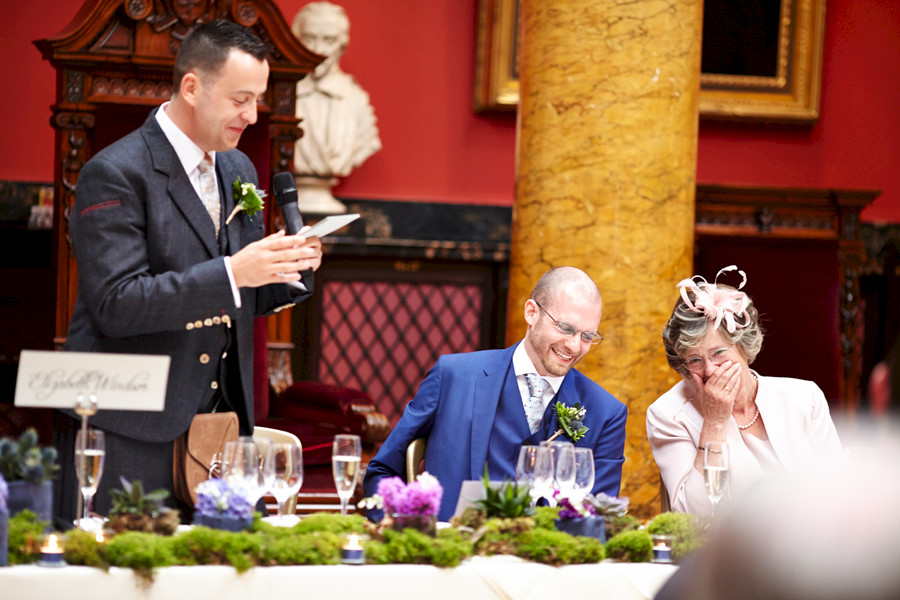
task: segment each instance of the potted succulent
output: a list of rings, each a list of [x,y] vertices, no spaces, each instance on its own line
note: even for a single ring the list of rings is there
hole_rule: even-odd
[[[587,494],[582,501],[573,501],[565,497],[556,496],[560,507],[559,515],[555,522],[556,529],[574,535],[596,538],[602,542],[606,542],[606,517],[620,517],[626,513],[629,502],[628,498],[617,498],[601,493],[595,495]]]
[[[249,528],[253,521],[254,506],[250,503],[248,490],[244,489],[240,484],[224,479],[209,479],[200,483],[197,487],[197,499],[193,521],[194,525],[198,525],[230,531],[241,531]]]
[[[51,518],[52,498],[52,479],[58,471],[56,448],[50,447],[41,448],[38,444],[38,437],[35,429],[29,428],[16,440],[9,438],[0,438],[0,473],[7,482],[9,493],[7,501],[9,514],[14,515],[26,509],[30,510],[43,520],[49,522]]]
[[[168,535],[173,534],[180,522],[179,515],[177,511],[164,505],[163,501],[169,496],[168,490],[161,489],[148,493],[144,493],[141,481],[137,480],[130,482],[124,478],[120,478],[122,489],[111,489],[111,507],[108,517],[108,527],[117,532],[128,531],[140,531]]]

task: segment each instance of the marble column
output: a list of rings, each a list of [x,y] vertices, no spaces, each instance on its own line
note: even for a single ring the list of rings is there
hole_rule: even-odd
[[[519,51],[520,95],[509,295],[508,341],[517,341],[525,333],[521,307],[539,276],[553,266],[570,265],[582,268],[595,279],[603,295],[602,341],[577,367],[629,406],[622,495],[630,497],[633,515],[648,516],[659,511],[658,474],[646,437],[645,410],[654,400],[678,380],[666,363],[660,333],[678,296],[675,283],[691,275],[702,14],[702,0],[621,2],[614,0],[521,0]]]

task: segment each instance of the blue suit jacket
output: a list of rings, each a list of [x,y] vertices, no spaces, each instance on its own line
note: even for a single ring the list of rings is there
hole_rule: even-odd
[[[417,438],[427,438],[425,465],[428,472],[438,478],[444,489],[439,519],[448,520],[454,512],[462,481],[482,478],[495,415],[516,345],[511,348],[441,356],[421,384],[415,397],[407,406],[402,417],[367,468],[364,484],[366,496],[376,493],[378,481],[385,476],[399,476],[405,480],[405,454],[408,443]],[[594,449],[596,478],[593,491],[618,496],[623,459],[627,408],[601,387],[573,368],[564,379],[556,399],[570,406],[579,401],[586,409],[584,423],[590,430],[576,445]],[[546,439],[558,428],[554,419],[544,419],[539,439]]]

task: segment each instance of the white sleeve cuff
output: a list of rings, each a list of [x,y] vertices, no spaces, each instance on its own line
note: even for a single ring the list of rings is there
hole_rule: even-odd
[[[234,303],[236,308],[242,308],[241,299],[239,290],[235,282],[231,264],[230,256],[226,256],[224,259],[226,271],[228,275],[229,281],[232,291]]]

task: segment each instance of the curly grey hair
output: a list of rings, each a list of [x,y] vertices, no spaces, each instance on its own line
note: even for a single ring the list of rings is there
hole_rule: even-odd
[[[670,366],[683,377],[689,377],[689,372],[684,365],[684,360],[689,351],[699,346],[711,325],[705,314],[691,310],[681,297],[679,298],[668,322],[662,333],[667,360]],[[748,295],[749,304],[746,310],[750,318],[747,326],[743,328],[736,328],[734,332],[728,332],[724,319],[719,326],[719,332],[725,342],[738,347],[747,360],[748,364],[752,364],[762,347],[764,332],[759,322],[759,314]],[[692,304],[695,299],[694,292],[687,291]],[[730,286],[719,285],[719,287],[734,289]]]

